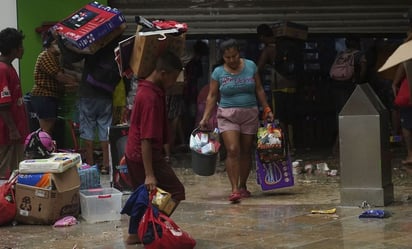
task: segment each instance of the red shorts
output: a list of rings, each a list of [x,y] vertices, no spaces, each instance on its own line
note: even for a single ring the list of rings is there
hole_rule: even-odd
[[[170,193],[173,199],[179,201],[185,200],[185,189],[183,185],[176,175],[174,171],[171,166],[166,163],[164,159],[157,161],[153,162],[153,168],[154,172],[157,182],[157,187],[158,187]],[[136,189],[145,182],[145,172],[143,162],[135,162],[127,159],[126,156],[126,161],[129,175],[132,185],[133,189]]]

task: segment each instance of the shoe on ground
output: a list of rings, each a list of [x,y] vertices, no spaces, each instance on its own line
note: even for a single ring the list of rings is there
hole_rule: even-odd
[[[229,201],[233,203],[239,202],[241,198],[241,196],[240,192],[233,192],[229,197]]]
[[[246,189],[240,189],[239,192],[240,192],[241,198],[249,198],[251,196],[251,192]]]
[[[126,242],[126,244],[130,245],[139,244],[141,243],[140,239],[139,239],[137,234],[129,234],[125,242]]]

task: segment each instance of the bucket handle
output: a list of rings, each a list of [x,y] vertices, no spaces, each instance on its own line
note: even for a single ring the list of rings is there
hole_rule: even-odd
[[[194,135],[199,132],[210,133],[213,131],[209,130],[201,130],[199,126],[195,128],[191,133],[191,135]]]

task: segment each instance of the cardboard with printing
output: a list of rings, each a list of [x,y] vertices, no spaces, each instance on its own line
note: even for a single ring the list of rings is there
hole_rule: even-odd
[[[78,48],[71,43],[69,42],[65,42],[65,46],[69,49],[75,52],[82,54],[92,54],[96,53],[99,49],[103,48],[116,38],[120,36],[123,33],[127,26],[124,22],[123,24],[116,28],[111,32],[101,38],[88,46],[88,47],[81,49]]]
[[[16,183],[16,199],[17,211],[16,220],[21,223],[26,224],[52,224],[59,219],[65,216],[79,216],[80,204],[79,195],[80,179],[76,166],[71,168],[62,173],[54,173],[51,175],[53,188],[51,189],[42,188]]]
[[[51,157],[47,158],[37,159],[28,159],[24,160],[19,163],[19,173],[25,173],[23,174],[30,173],[61,173],[72,167],[80,166],[82,162],[80,153],[52,153]]]
[[[175,209],[177,205],[177,203],[172,199],[171,194],[159,188],[157,188],[157,191],[154,197],[153,196],[152,204],[156,206],[159,210],[168,216],[170,216],[173,212]]]
[[[276,38],[277,37],[284,37],[298,39],[302,40],[306,40],[308,36],[308,27],[305,25],[287,21],[278,21],[280,22],[275,22],[272,26],[273,32]]]
[[[102,5],[97,2],[91,2],[73,13],[65,19],[56,24],[53,28],[59,34],[65,38],[75,46],[80,49],[83,49],[89,46],[108,34],[121,25],[126,22],[125,18],[119,10],[111,7]]]
[[[267,162],[261,161],[259,155],[256,150],[256,173],[257,181],[260,185],[263,191],[281,188],[293,186],[294,182],[293,171],[291,161],[289,157],[276,160],[269,161]]]
[[[171,29],[167,30],[162,30],[145,32],[141,32],[137,31],[135,39],[134,44],[132,55],[130,61],[130,66],[133,72],[140,78],[145,78],[154,70],[156,61],[159,56],[163,52],[167,49],[173,52],[178,56],[181,57],[183,54],[185,46],[185,33],[180,34],[176,29]]]

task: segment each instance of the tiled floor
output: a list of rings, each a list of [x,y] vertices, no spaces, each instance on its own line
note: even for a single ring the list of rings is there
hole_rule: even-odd
[[[180,156],[175,161],[176,171],[186,187],[187,200],[181,203],[172,217],[176,223],[193,236],[197,242],[197,249],[271,249],[280,248],[331,249],[356,248],[369,249],[386,248],[395,249],[412,248],[412,190],[412,177],[397,168],[400,159],[394,160],[393,180],[396,201],[386,207],[378,207],[391,212],[392,216],[384,219],[359,219],[359,215],[363,210],[358,207],[340,207],[339,176],[332,177],[321,174],[308,175],[304,174],[296,176],[295,186],[276,190],[263,192],[256,183],[255,174],[251,174],[249,186],[253,196],[237,204],[229,204],[227,197],[229,193],[229,184],[222,167],[218,167],[218,172],[212,176],[204,177],[194,175],[185,156]],[[123,243],[128,227],[128,217],[123,215],[120,221],[89,224],[81,220],[79,224],[64,228],[54,228],[50,226],[35,226],[18,224],[14,226],[0,227],[0,248],[69,248],[143,248],[142,245],[127,246]],[[322,154],[312,155],[305,154],[301,156],[307,161],[328,162],[331,168],[337,168],[336,161]],[[311,214],[311,210],[323,210],[337,208],[336,214]],[[107,176],[103,176],[102,180],[105,185],[109,185]],[[122,198],[127,200],[127,194]]]

